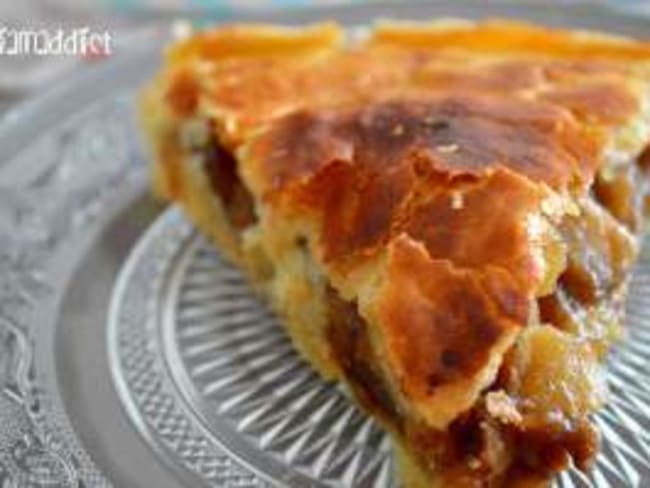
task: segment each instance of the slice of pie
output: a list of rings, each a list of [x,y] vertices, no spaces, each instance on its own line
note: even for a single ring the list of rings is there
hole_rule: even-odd
[[[554,473],[571,464],[585,469],[597,451],[598,435],[589,417],[607,398],[600,368],[609,346],[619,335],[628,278],[638,250],[650,164],[650,44],[593,32],[553,30],[509,21],[472,22],[447,20],[428,23],[385,23],[352,36],[332,22],[300,28],[237,24],[205,32],[170,47],[161,71],[142,96],[142,115],[155,158],[154,185],[158,193],[181,206],[191,218],[250,279],[280,315],[297,348],[324,377],[343,380],[359,404],[376,417],[394,438],[405,487],[516,487],[545,485]]]

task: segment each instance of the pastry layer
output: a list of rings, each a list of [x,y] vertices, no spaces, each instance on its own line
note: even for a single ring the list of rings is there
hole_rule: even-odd
[[[628,274],[636,255],[647,190],[648,94],[650,47],[644,43],[585,32],[558,31],[503,21],[478,23],[385,24],[361,41],[346,41],[339,27],[329,24],[298,29],[240,25],[203,33],[171,49],[164,69],[142,97],[143,118],[155,156],[155,187],[161,195],[182,205],[195,222],[242,268],[280,314],[297,347],[325,377],[343,379],[363,406],[378,417],[394,436],[409,468],[405,478],[414,486],[519,486],[541,484],[571,460],[584,468],[597,450],[597,435],[588,418],[605,400],[600,364],[612,340],[618,336]]]

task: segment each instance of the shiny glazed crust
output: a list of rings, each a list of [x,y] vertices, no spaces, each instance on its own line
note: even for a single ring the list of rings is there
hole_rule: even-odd
[[[646,184],[644,150],[649,140],[648,96],[649,44],[594,33],[558,31],[495,19],[481,23],[442,21],[425,24],[380,24],[361,40],[349,41],[337,24],[324,24],[297,29],[255,25],[230,26],[203,33],[170,48],[164,68],[143,94],[141,114],[154,154],[154,186],[160,195],[177,203],[242,268],[280,314],[297,347],[325,377],[346,381],[360,403],[381,420],[400,446],[408,486],[529,486],[543,484],[570,460],[585,466],[596,450],[596,435],[587,418],[605,399],[599,364],[618,330],[628,271],[635,257]]]

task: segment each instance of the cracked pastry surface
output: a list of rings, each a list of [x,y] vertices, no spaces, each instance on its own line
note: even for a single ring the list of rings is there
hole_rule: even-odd
[[[648,187],[650,44],[597,33],[555,30],[505,20],[379,24],[360,39],[348,39],[343,29],[332,22],[299,28],[258,25],[230,25],[201,33],[168,49],[164,66],[142,95],[142,119],[154,156],[154,186],[160,195],[181,205],[196,224],[240,267],[280,315],[297,348],[324,377],[342,380],[365,409],[377,417],[394,438],[406,487],[541,486],[572,461],[585,469],[597,451],[597,432],[588,417],[607,400],[601,365],[609,346],[620,334],[627,280],[636,256]]]

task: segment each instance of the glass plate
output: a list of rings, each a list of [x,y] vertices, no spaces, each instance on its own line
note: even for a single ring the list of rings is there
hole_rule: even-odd
[[[395,485],[386,436],[334,385],[325,383],[296,355],[273,316],[250,292],[238,272],[222,260],[175,208],[165,210],[147,195],[148,161],[142,150],[132,110],[137,87],[153,73],[162,38],[82,73],[7,116],[0,127],[0,487],[193,487],[296,486],[386,487]],[[650,259],[645,252],[631,288],[627,338],[610,356],[611,403],[597,418],[603,437],[603,449],[590,475],[571,472],[558,477],[558,486],[650,487],[650,377]],[[357,24],[376,17],[406,17],[510,15],[556,24],[582,25],[638,35],[646,34],[649,22],[574,2],[554,9],[536,2],[452,2],[426,5],[371,5],[269,14],[268,21],[300,22],[327,17]]]

